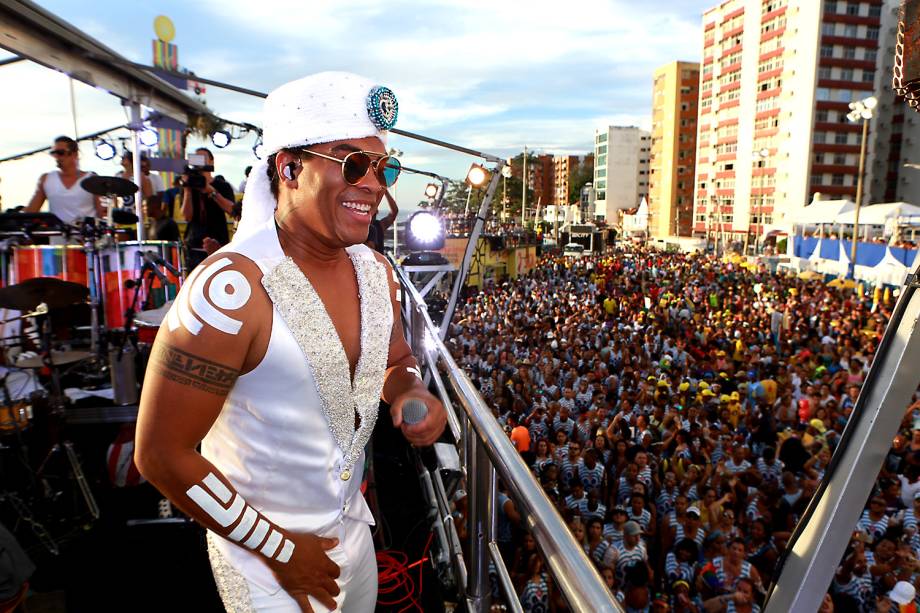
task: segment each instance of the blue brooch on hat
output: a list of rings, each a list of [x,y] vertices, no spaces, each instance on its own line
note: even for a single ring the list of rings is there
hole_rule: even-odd
[[[370,91],[367,97],[367,109],[369,117],[374,126],[381,130],[390,130],[396,123],[398,112],[398,103],[395,94],[388,88],[384,86],[375,86]]]

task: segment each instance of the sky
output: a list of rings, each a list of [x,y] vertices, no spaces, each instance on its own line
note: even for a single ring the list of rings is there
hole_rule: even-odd
[[[39,0],[39,4],[133,61],[152,64],[153,19],[160,14],[169,16],[175,25],[180,64],[205,77],[265,92],[305,74],[326,70],[354,71],[391,88],[399,99],[399,128],[505,157],[527,150],[556,154],[583,154],[592,151],[594,130],[613,124],[649,128],[653,70],[673,60],[699,61],[702,47],[702,12],[717,3],[713,0],[658,0],[650,10],[636,0],[590,0],[487,3],[476,0],[364,0],[281,3],[221,0],[138,2]],[[26,61],[0,68],[0,158],[49,144],[54,135],[75,133],[68,77]],[[76,133],[86,134],[126,122],[126,112],[117,98],[75,81]],[[403,151],[402,164],[462,180],[473,158],[393,135],[387,145]],[[0,165],[0,195],[4,209],[28,202],[40,174],[54,167],[46,153]],[[259,124],[262,100],[209,86],[203,99],[222,118]],[[216,152],[216,170],[235,186],[242,180],[244,167],[254,162],[252,135]],[[401,209],[412,208],[423,196],[426,179],[403,175],[395,190]],[[117,159],[106,163],[94,157],[92,144],[81,144],[81,167],[102,174],[115,174]],[[0,48],[0,59],[10,56]]]

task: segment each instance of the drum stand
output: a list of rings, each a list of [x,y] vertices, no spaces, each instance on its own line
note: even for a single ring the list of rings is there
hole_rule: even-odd
[[[67,460],[71,472],[78,486],[87,509],[94,519],[98,519],[100,515],[99,507],[91,491],[71,441],[67,439],[61,440],[59,431],[56,427],[52,438],[55,441],[36,471],[36,476],[43,484],[46,498],[58,497],[61,492],[52,492],[49,484],[44,477],[45,470],[49,462],[63,451]],[[65,398],[61,388],[60,375],[57,366],[53,363],[51,349],[51,327],[50,316],[45,314],[40,324],[42,358],[46,368],[50,369],[51,377],[51,390],[49,396],[50,415],[52,419],[64,420]]]
[[[89,286],[90,312],[90,350],[94,356],[98,357],[100,349],[99,338],[99,287],[97,275],[96,228],[95,219],[87,217],[81,227],[81,235],[85,252],[87,256],[87,267]]]
[[[16,492],[9,489],[1,489],[0,494],[0,503],[6,503],[11,507],[17,519],[17,524],[21,522],[27,524],[38,541],[51,555],[58,555],[60,551],[58,544],[42,523],[36,520],[31,508]],[[17,422],[14,418],[13,423],[17,445],[17,455],[21,457],[16,458],[25,468],[28,478],[28,487],[35,488],[36,473],[30,467],[28,457],[28,450],[22,438],[22,431]],[[9,391],[7,380],[10,371],[0,379],[0,386],[6,406],[15,407]],[[0,444],[0,448],[9,448]],[[14,533],[17,525],[13,525]]]

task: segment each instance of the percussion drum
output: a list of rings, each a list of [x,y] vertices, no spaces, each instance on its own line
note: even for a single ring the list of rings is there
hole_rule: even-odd
[[[126,311],[134,304],[135,312],[159,308],[175,298],[182,283],[183,261],[180,243],[164,241],[128,241],[118,243],[101,251],[100,256],[101,283],[105,314],[105,324],[108,329],[124,328]],[[142,282],[143,252],[151,252],[167,262],[180,272],[180,276],[176,277],[164,266],[155,266],[167,277],[168,283],[162,283],[159,278],[148,272]],[[135,284],[139,287],[137,302],[133,303],[136,289]]]
[[[16,283],[39,277],[51,277],[76,283],[88,287],[88,270],[86,254],[83,247],[78,245],[29,245],[29,246],[13,246],[11,282]]]

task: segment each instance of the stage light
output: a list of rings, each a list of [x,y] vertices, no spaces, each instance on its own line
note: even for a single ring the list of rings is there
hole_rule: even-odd
[[[444,227],[439,217],[430,211],[416,211],[408,220],[407,247],[410,251],[429,251],[441,249],[444,245],[445,236]]]
[[[437,197],[439,186],[435,183],[429,183],[426,187],[424,192],[426,197],[430,199],[433,199]]]
[[[95,154],[97,158],[105,161],[113,159],[117,152],[116,147],[104,139],[100,139],[95,142]]]
[[[146,128],[139,131],[138,137],[141,144],[145,147],[151,148],[156,146],[158,143],[158,134],[156,130],[150,128]]]
[[[477,164],[473,164],[468,172],[466,180],[468,184],[474,187],[480,187],[485,183],[489,175],[488,171],[482,166]]]
[[[231,142],[232,138],[229,132],[225,130],[218,130],[211,135],[211,140],[214,146],[218,148],[224,148],[228,146]]]
[[[511,164],[505,164],[502,168],[501,173],[503,177],[507,179],[512,177],[512,169],[510,165]]]

